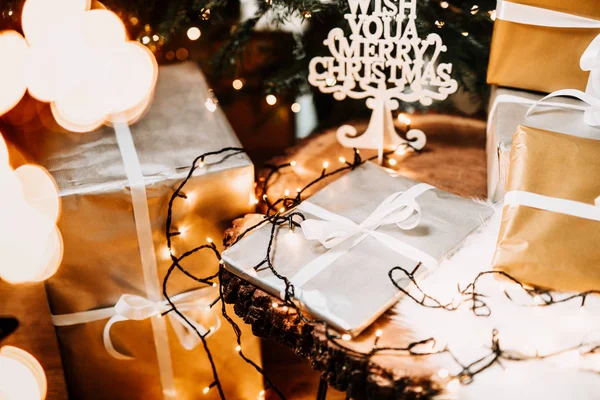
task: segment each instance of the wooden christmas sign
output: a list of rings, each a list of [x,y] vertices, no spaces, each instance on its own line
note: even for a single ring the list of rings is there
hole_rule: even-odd
[[[369,125],[365,132],[359,133],[351,125],[343,125],[338,129],[337,136],[341,144],[347,147],[378,149],[380,162],[384,148],[393,149],[407,142],[417,149],[423,148],[426,142],[425,134],[416,128],[407,132],[405,140],[396,133],[391,112],[398,109],[401,101],[409,103],[418,102],[426,106],[445,99],[457,90],[458,84],[451,76],[452,64],[440,62],[440,55],[448,50],[437,33],[429,33],[425,39],[420,38],[416,29],[417,9],[417,0],[348,0],[350,13],[343,15],[350,27],[349,37],[341,28],[333,28],[324,42],[332,56],[312,58],[309,67],[309,82],[323,93],[332,93],[336,100],[343,100],[347,97],[366,100],[367,107],[373,110]]]

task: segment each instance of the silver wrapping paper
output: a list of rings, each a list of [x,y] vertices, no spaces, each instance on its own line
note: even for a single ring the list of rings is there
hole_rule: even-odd
[[[530,116],[526,117],[530,104],[510,103],[499,103],[494,113],[490,115],[489,128],[487,134],[488,199],[494,203],[504,199],[506,184],[510,161],[510,153],[512,145],[512,138],[518,126],[522,125],[587,138],[600,138],[600,129],[588,126],[583,121],[583,112],[553,107],[540,106]],[[544,95],[525,91],[495,87],[491,95],[490,105],[494,104],[498,96],[509,95],[522,97],[535,102],[542,99]],[[579,100],[564,98],[552,98],[548,102],[583,105]]]
[[[399,292],[390,281],[388,273],[391,268],[398,265],[410,270],[414,269],[416,263],[385,246],[372,237],[368,237],[303,286],[302,298],[305,306],[316,318],[326,321],[339,330],[355,336],[371,324],[400,298]],[[386,234],[414,246],[439,260],[456,249],[467,236],[492,214],[490,207],[434,188],[416,199],[422,209],[421,221],[415,229],[403,231],[394,225],[380,227],[377,231]],[[391,194],[406,190],[418,183],[405,177],[393,176],[386,170],[372,163],[366,163],[315,194],[308,201],[360,224],[370,214]],[[274,295],[278,297],[285,286],[269,269],[261,268],[255,273],[253,267],[265,259],[271,226],[265,226],[258,229],[224,252],[223,258],[229,270]],[[307,241],[298,228],[294,234],[285,226],[278,230],[272,254],[273,265],[277,272],[287,277],[291,277],[309,262],[327,251],[318,241]],[[306,218],[317,218],[305,212]]]
[[[59,225],[64,238],[64,261],[57,274],[45,283],[52,314],[58,315],[114,306],[122,294],[146,295],[129,186],[114,132],[110,126],[85,134],[63,132],[42,111],[37,119],[23,125],[20,135],[16,139],[35,161],[47,168],[57,180],[62,198],[62,210]],[[148,203],[160,280],[164,277],[171,263],[166,247],[165,225],[169,200],[174,190],[188,173],[193,159],[202,153],[240,144],[221,111],[211,112],[204,106],[209,94],[203,75],[195,65],[186,63],[160,68],[153,103],[145,116],[131,129],[146,184]],[[104,348],[102,336],[106,320],[56,328],[70,397],[74,399],[163,399],[150,320],[117,323],[110,332],[112,340],[118,350],[135,358],[129,361],[113,359]],[[253,210],[248,199],[253,193],[254,172],[252,162],[244,155],[237,155],[221,160],[218,156],[207,159],[205,167],[197,170],[185,188],[189,200],[177,199],[174,206],[173,229],[187,228],[186,234],[173,237],[174,254],[178,255],[206,242],[208,236],[220,245],[222,234],[231,220]],[[208,339],[228,399],[255,398],[262,388],[262,378],[238,356],[235,350],[235,336],[224,321],[224,326]],[[218,398],[216,388],[205,395],[201,391],[214,380],[202,345],[189,352],[181,346],[170,324],[167,322],[178,399]],[[211,251],[197,253],[183,262],[183,266],[198,276],[209,276],[217,271],[218,263]],[[199,287],[194,281],[176,272],[169,281],[168,292],[174,295]],[[259,340],[251,335],[250,329],[243,327],[244,353],[260,363]]]

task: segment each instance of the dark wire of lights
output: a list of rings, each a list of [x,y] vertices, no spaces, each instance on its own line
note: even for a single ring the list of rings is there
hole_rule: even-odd
[[[327,342],[357,357],[368,359],[381,352],[392,352],[400,356],[420,357],[443,353],[448,353],[462,370],[452,378],[463,384],[471,383],[475,376],[496,364],[502,366],[502,361],[523,361],[549,358],[567,351],[580,350],[581,355],[600,353],[600,345],[591,347],[584,343],[575,347],[550,354],[530,356],[501,348],[498,330],[493,332],[489,354],[467,365],[462,364],[452,353],[447,345],[441,349],[435,349],[436,340],[432,338],[413,342],[404,347],[377,347],[381,331],[377,332],[372,350],[368,352],[360,352],[342,345],[343,336],[329,329],[327,322],[313,319],[306,316],[300,306],[294,300],[294,288],[288,278],[278,273],[272,263],[271,257],[275,239],[280,229],[285,226],[292,230],[299,226],[299,221],[305,219],[303,214],[293,211],[284,215],[280,208],[293,209],[302,201],[302,194],[309,188],[326,179],[342,172],[354,169],[364,163],[358,151],[354,148],[354,158],[352,162],[345,162],[346,165],[329,172],[324,168],[320,175],[298,191],[295,197],[285,197],[272,201],[266,196],[271,178],[284,169],[296,166],[294,162],[268,166],[270,170],[261,187],[266,208],[264,218],[238,235],[232,245],[238,242],[252,231],[266,224],[272,224],[265,258],[254,267],[257,269],[266,267],[285,284],[283,305],[295,311],[301,321],[314,327],[319,326],[323,328]],[[171,310],[180,316],[193,328],[193,326],[171,301],[166,290],[168,279],[175,268],[197,282],[206,285],[216,285],[215,279],[219,277],[219,297],[212,303],[211,307],[222,301],[222,314],[231,326],[236,336],[238,355],[265,378],[267,389],[273,389],[282,400],[286,398],[265,374],[259,366],[244,355],[241,346],[241,329],[231,318],[226,311],[221,277],[224,269],[220,254],[213,242],[201,245],[177,257],[172,253],[171,238],[177,235],[177,231],[172,231],[172,211],[176,198],[186,198],[183,189],[198,165],[202,165],[207,157],[226,154],[229,156],[246,152],[241,148],[225,148],[220,150],[203,154],[195,159],[189,173],[173,194],[169,202],[166,229],[167,245],[171,256],[172,264],[163,280],[163,294],[171,306]],[[401,292],[421,306],[455,311],[464,303],[470,302],[473,313],[479,317],[487,317],[491,315],[491,310],[484,301],[485,295],[476,290],[478,281],[486,275],[499,274],[517,285],[533,298],[541,299],[539,306],[549,306],[580,298],[582,307],[588,295],[600,294],[600,291],[587,291],[556,300],[550,292],[528,287],[513,277],[501,271],[486,271],[478,274],[474,281],[462,289],[458,286],[458,292],[467,298],[457,304],[451,303],[444,303],[425,293],[414,276],[421,265],[420,263],[411,271],[397,266],[388,271],[390,280]],[[185,269],[180,263],[187,257],[202,249],[210,249],[215,255],[220,264],[218,273],[202,278],[197,277]],[[215,364],[205,339],[198,331],[194,329],[202,341],[213,371],[214,382],[207,388],[217,387],[221,398],[225,399]],[[411,282],[420,294],[419,298],[407,291],[398,284],[393,274],[398,271],[403,273]],[[386,157],[394,152],[383,153]],[[512,299],[505,290],[507,298]]]

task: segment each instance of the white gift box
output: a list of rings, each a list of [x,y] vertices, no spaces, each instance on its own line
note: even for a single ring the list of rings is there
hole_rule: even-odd
[[[420,263],[419,273],[435,267],[441,260],[457,249],[464,239],[492,214],[491,208],[484,204],[454,195],[404,177],[391,175],[387,170],[369,162],[362,165],[321,190],[291,212],[301,212],[306,219],[294,232],[285,224],[277,228],[271,255],[272,264],[277,273],[288,278],[294,286],[295,299],[319,320],[324,320],[337,329],[355,336],[371,324],[400,298],[401,294],[389,279],[388,272],[396,265],[411,271]],[[281,297],[285,290],[285,284],[264,265],[272,226],[267,224],[252,232],[222,254],[227,269],[275,296]]]

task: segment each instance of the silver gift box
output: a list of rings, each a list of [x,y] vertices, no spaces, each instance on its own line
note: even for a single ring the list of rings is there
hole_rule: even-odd
[[[59,315],[113,307],[124,293],[147,297],[132,206],[131,192],[113,128],[107,126],[86,134],[64,132],[43,114],[25,124],[16,140],[35,161],[48,169],[56,180],[60,190],[62,209],[59,225],[64,238],[64,261],[56,275],[45,283],[52,314]],[[200,70],[192,62],[161,67],[152,105],[145,116],[131,128],[145,183],[159,278],[163,279],[171,263],[167,249],[165,231],[168,203],[175,189],[187,175],[194,159],[206,152],[240,144],[221,110],[211,112],[205,105],[210,96],[207,84]],[[82,324],[56,327],[70,397],[76,399],[163,399],[153,333],[150,320],[120,322],[111,329],[111,340],[121,352],[134,356],[134,360],[117,360],[109,355],[103,344],[103,330],[107,321],[102,320]],[[254,210],[249,198],[254,194],[254,167],[245,153],[224,158],[220,156],[207,158],[204,168],[198,168],[183,190],[188,199],[176,198],[173,213],[173,228],[182,231],[186,234],[172,237],[175,256],[206,242],[208,236],[218,244],[230,221]],[[255,398],[263,388],[262,377],[241,359],[235,351],[236,338],[229,326],[224,326],[207,339],[216,362],[227,398],[236,399]],[[205,395],[202,390],[213,381],[211,368],[201,345],[190,351],[182,347],[171,325],[166,323],[178,399],[219,398],[216,389]],[[205,277],[217,272],[218,260],[209,252],[199,252],[181,263],[196,276]],[[199,284],[176,271],[167,287],[171,296],[198,288]],[[244,353],[260,363],[259,339],[253,337],[249,328],[242,325]],[[212,299],[219,297],[216,287]]]
[[[492,91],[490,103],[490,114],[488,123],[487,142],[488,199],[494,203],[504,199],[506,185],[510,161],[510,153],[512,145],[512,137],[519,125],[523,125],[546,130],[588,138],[600,138],[600,129],[588,126],[583,121],[583,113],[580,111],[541,105],[527,118],[526,114],[532,104],[542,99],[545,95],[518,90],[496,87]],[[562,98],[552,98],[547,102],[581,106],[585,104],[576,99]],[[494,103],[505,96],[514,96],[524,99],[530,103],[510,102],[499,102],[495,108]]]
[[[396,265],[412,271],[418,263],[402,255],[369,236],[335,261],[302,286],[299,300],[313,316],[328,323],[339,330],[355,336],[365,329],[396,302],[401,296],[388,277],[388,272]],[[439,261],[458,247],[468,235],[493,213],[491,208],[483,204],[433,188],[415,199],[422,209],[421,219],[417,227],[410,230],[403,230],[394,225],[381,226],[376,231],[418,248]],[[347,218],[359,225],[389,196],[397,192],[403,192],[419,183],[404,177],[396,176],[377,165],[367,162],[315,194],[308,201],[329,211]],[[271,226],[263,226],[223,252],[226,268],[277,297],[285,290],[285,284],[266,268],[253,269],[265,259]],[[278,229],[272,252],[273,267],[280,274],[289,278],[294,275],[310,262],[328,251],[320,242],[307,240],[299,228],[294,232],[284,225]],[[316,217],[304,212],[307,219]]]

